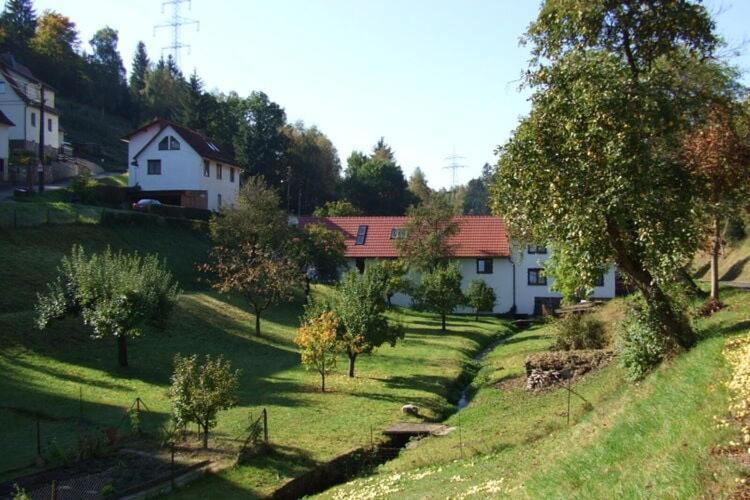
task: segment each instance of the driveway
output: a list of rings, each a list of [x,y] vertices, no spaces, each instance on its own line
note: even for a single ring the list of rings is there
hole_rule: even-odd
[[[68,187],[74,178],[70,178],[51,183],[45,184],[45,191],[52,191]],[[25,185],[13,186],[15,187],[0,186],[0,201],[10,198],[12,198],[14,189],[17,187],[25,187]],[[104,173],[92,176],[95,179],[99,179],[119,175],[119,172],[104,172]],[[34,191],[38,191],[36,182],[33,187]]]

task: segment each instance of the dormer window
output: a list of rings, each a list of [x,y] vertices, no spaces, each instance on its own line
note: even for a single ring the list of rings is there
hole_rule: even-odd
[[[172,136],[166,136],[159,142],[158,149],[161,150],[180,150],[180,145],[179,141]]]
[[[403,228],[392,228],[390,236],[390,240],[405,239],[407,236],[407,230]]]
[[[355,245],[364,245],[366,238],[368,227],[367,225],[359,225]]]

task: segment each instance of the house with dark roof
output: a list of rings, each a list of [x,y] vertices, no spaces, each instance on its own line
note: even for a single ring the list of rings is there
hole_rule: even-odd
[[[140,186],[143,198],[153,198],[169,204],[219,211],[222,207],[233,205],[238,195],[240,183],[240,169],[232,154],[221,147],[214,141],[195,131],[165,119],[155,119],[127,135],[123,140],[128,143],[128,186]]]
[[[9,128],[9,139],[11,143],[11,148],[19,148],[37,152],[41,131],[43,134],[46,153],[52,156],[56,155],[61,144],[61,133],[59,127],[59,119],[55,104],[55,91],[51,86],[36,78],[28,68],[16,60],[11,53],[0,54],[0,110],[14,125]]]
[[[543,306],[558,307],[562,295],[551,290],[552,280],[544,275],[543,268],[553,249],[540,245],[518,245],[511,241],[503,218],[492,216],[459,216],[454,218],[458,231],[448,239],[452,259],[458,264],[462,277],[462,288],[465,293],[473,280],[480,279],[494,289],[497,299],[492,312],[497,314],[514,311],[520,314],[538,314]],[[310,224],[320,224],[343,235],[345,239],[345,256],[349,267],[363,271],[369,263],[383,259],[393,259],[399,256],[396,244],[398,239],[410,237],[406,229],[407,217],[356,216],[352,217],[302,217],[297,221],[300,227]],[[613,265],[595,285],[593,298],[606,299],[615,297],[615,270]],[[391,299],[396,305],[412,306],[412,299],[404,294],[397,294]],[[457,312],[470,312],[462,308]]]

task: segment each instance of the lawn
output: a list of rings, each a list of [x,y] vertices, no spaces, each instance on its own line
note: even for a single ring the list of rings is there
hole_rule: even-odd
[[[461,433],[426,439],[415,448],[403,452],[399,458],[381,467],[378,474],[327,491],[325,497],[341,498],[374,497],[413,498],[484,495],[536,498],[641,498],[656,497],[683,498],[729,496],[739,475],[736,466],[709,453],[712,447],[736,437],[736,429],[716,427],[714,417],[727,414],[727,397],[724,384],[728,377],[727,366],[721,352],[727,339],[750,332],[750,294],[727,290],[725,298],[730,307],[711,318],[697,322],[704,337],[696,348],[666,363],[639,384],[625,384],[621,369],[613,364],[576,382],[572,388],[588,400],[590,407],[573,397],[571,427],[566,426],[566,393],[563,389],[537,394],[526,393],[518,378],[525,353],[546,348],[551,340],[547,327],[540,327],[518,334],[492,352],[478,376],[479,389],[472,405],[447,420],[453,425],[461,424]]]
[[[221,414],[215,436],[241,437],[252,414],[257,416],[261,408],[267,408],[273,453],[184,489],[180,494],[189,497],[266,495],[289,478],[352,448],[365,444],[385,426],[401,419],[400,406],[408,402],[418,404],[428,417],[439,418],[451,413],[456,392],[455,382],[473,354],[493,338],[510,332],[507,323],[494,319],[450,318],[448,334],[439,333],[439,322],[431,315],[396,309],[390,315],[406,327],[406,339],[394,348],[386,347],[357,361],[357,378],[346,378],[343,358],[338,373],[327,382],[332,392],[320,394],[317,374],[303,370],[293,340],[302,301],[272,310],[263,321],[263,337],[252,334],[254,318],[242,302],[217,295],[198,282],[194,264],[204,259],[209,243],[204,235],[168,227],[101,227],[93,224],[28,228],[0,233],[0,247],[5,265],[0,268],[0,281],[5,291],[0,297],[0,330],[3,334],[0,350],[0,368],[4,375],[0,383],[0,437],[7,451],[0,459],[0,471],[33,461],[35,450],[34,432],[37,419],[42,422],[44,447],[66,449],[76,443],[76,418],[102,426],[115,426],[123,417],[125,409],[139,396],[151,410],[148,418],[153,426],[169,420],[169,405],[166,396],[174,353],[222,354],[242,371],[239,406]],[[151,331],[129,344],[130,369],[117,368],[114,340],[90,341],[84,327],[75,319],[65,320],[44,333],[33,328],[35,294],[45,287],[62,255],[76,242],[96,250],[111,245],[116,248],[160,253],[186,290],[165,332]],[[326,293],[325,288],[316,288],[313,293]]]

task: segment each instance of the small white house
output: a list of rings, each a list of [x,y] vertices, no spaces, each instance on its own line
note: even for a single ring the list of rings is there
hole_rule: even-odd
[[[9,134],[10,128],[14,126],[13,122],[9,120],[1,110],[0,112],[0,182],[7,181],[9,175],[8,171],[9,147]]]
[[[123,140],[128,143],[128,186],[140,186],[143,198],[153,198],[169,204],[217,211],[226,206],[233,206],[238,195],[240,183],[240,168],[232,155],[224,151],[216,143],[197,132],[164,119],[156,119],[128,135]]]
[[[55,156],[60,146],[59,123],[58,113],[55,108],[55,93],[53,88],[36,78],[28,68],[16,61],[12,54],[7,53],[0,56],[0,110],[14,124],[9,131],[9,137],[12,147],[17,147],[37,152],[40,136],[40,127],[43,128],[43,138],[47,154]],[[44,98],[44,104],[42,109],[42,94]]]
[[[455,218],[458,229],[457,233],[449,238],[453,259],[458,263],[462,278],[462,289],[466,292],[471,282],[478,278],[494,289],[497,299],[492,313],[540,314],[543,305],[558,307],[562,296],[551,290],[552,280],[543,275],[544,264],[549,257],[551,250],[543,246],[529,245],[522,247],[511,244],[505,224],[501,218],[490,216],[460,216]],[[409,235],[404,229],[408,217],[374,217],[302,217],[299,221],[300,226],[317,223],[342,233],[345,238],[345,256],[349,266],[363,271],[369,262],[399,257],[394,241]],[[594,290],[592,298],[606,299],[615,297],[615,269],[613,265],[601,278]],[[398,293],[391,301],[397,305],[410,306],[412,302],[410,297]],[[457,312],[470,312],[464,309]]]

